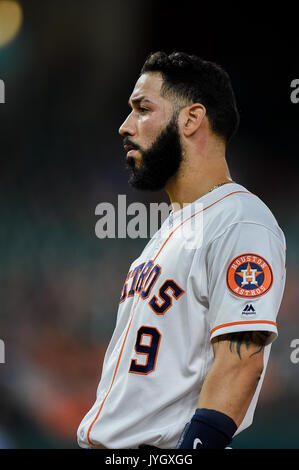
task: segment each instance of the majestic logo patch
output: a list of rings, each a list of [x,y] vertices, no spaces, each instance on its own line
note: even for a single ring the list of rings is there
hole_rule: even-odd
[[[256,312],[253,306],[251,305],[253,304],[247,304],[243,310],[242,314],[247,315],[256,314]]]
[[[231,262],[227,270],[227,286],[234,295],[244,298],[255,298],[263,295],[270,290],[273,282],[273,274],[269,263],[262,257],[256,254],[248,253],[237,256],[232,262]]]

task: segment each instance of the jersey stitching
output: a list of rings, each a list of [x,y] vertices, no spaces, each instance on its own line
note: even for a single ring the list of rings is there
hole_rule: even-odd
[[[210,241],[208,246],[212,244],[213,242],[217,240],[225,234],[229,229],[235,225],[240,224],[248,224],[257,225],[262,227],[271,232],[279,241],[283,246],[284,244],[277,234],[270,228],[260,223],[251,221],[236,221],[227,226],[223,232]]]

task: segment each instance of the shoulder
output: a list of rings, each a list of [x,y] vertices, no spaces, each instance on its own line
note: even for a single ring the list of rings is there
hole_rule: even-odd
[[[206,227],[208,232],[210,240],[217,238],[237,224],[242,224],[245,231],[247,226],[253,225],[266,229],[271,232],[284,242],[284,235],[274,215],[268,206],[264,203],[260,197],[239,184],[234,184],[231,188],[224,193],[215,194],[213,203],[206,205],[206,215],[204,218],[207,223]]]

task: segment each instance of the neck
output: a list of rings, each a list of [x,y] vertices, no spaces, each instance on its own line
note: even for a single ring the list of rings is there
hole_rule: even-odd
[[[198,156],[195,158],[191,158],[187,154],[185,159],[184,159],[178,172],[169,180],[165,189],[169,197],[174,211],[175,211],[181,208],[186,204],[193,202],[206,194],[218,184],[233,182],[225,158],[225,154],[217,155],[214,153],[212,158],[211,156],[204,158],[202,156]]]

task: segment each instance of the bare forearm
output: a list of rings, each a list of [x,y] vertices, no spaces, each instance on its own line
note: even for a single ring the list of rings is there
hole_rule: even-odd
[[[198,404],[198,408],[204,408],[213,409],[226,414],[232,418],[238,427],[241,424],[255,392],[263,369],[263,344],[267,338],[267,334],[253,333],[244,333],[242,334],[227,335],[215,340],[214,346],[215,360],[206,378],[199,397]]]
[[[198,402],[198,408],[205,408],[217,410],[230,416],[239,427],[245,415],[257,387],[260,375],[258,371],[254,372],[245,369],[241,370],[237,368],[225,371],[212,367],[203,385]]]

